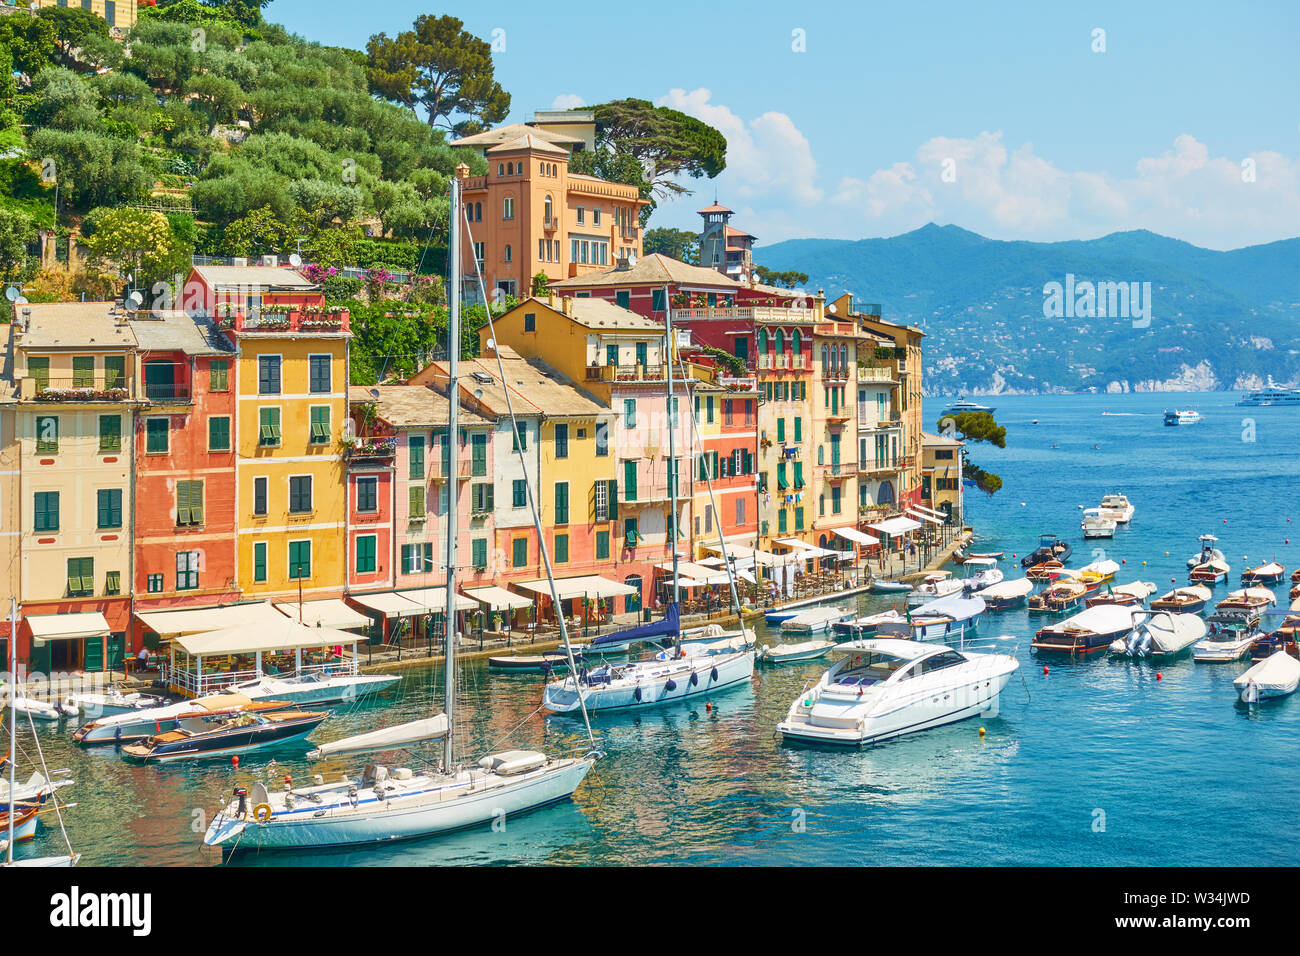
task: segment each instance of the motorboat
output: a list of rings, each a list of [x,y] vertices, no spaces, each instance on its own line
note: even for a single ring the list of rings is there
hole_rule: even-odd
[[[125,691],[115,688],[105,693],[86,693],[69,695],[66,702],[74,705],[82,716],[98,716],[103,717],[163,706],[167,703],[167,699],[161,696],[134,691]]]
[[[813,660],[824,656],[833,648],[837,646],[836,642],[828,640],[810,640],[805,642],[764,645],[758,649],[757,660],[762,663],[775,664]]]
[[[1135,581],[1128,584],[1113,587],[1109,587],[1086,599],[1086,606],[1090,607],[1104,604],[1110,604],[1135,608],[1140,608],[1150,595],[1154,594],[1157,589],[1154,583],[1150,582]]]
[[[1215,535],[1206,534],[1199,537],[1200,551],[1187,560],[1187,567],[1190,569],[1213,560],[1224,561],[1225,557],[1222,551],[1214,546],[1218,539]]]
[[[1054,534],[1047,533],[1039,535],[1039,543],[1035,550],[1021,559],[1021,566],[1027,568],[1053,561],[1063,563],[1068,560],[1072,552],[1072,546]]]
[[[1242,407],[1263,407],[1284,406],[1300,407],[1300,387],[1285,386],[1275,384],[1270,376],[1267,380],[1267,386],[1263,389],[1247,392],[1236,404]]]
[[[1123,493],[1107,493],[1101,500],[1099,508],[1102,515],[1113,518],[1119,524],[1129,524],[1136,510]]]
[[[1077,609],[1087,594],[1087,587],[1076,579],[1058,580],[1043,591],[1028,598],[1028,614],[1061,614]]]
[[[962,641],[976,630],[979,618],[987,608],[984,601],[978,597],[948,596],[907,611],[903,623],[882,623],[876,632],[881,638],[898,637],[921,641]]]
[[[963,569],[967,572],[963,584],[967,591],[978,591],[1001,582],[1004,576],[995,559],[987,558],[972,558],[963,564]]]
[[[908,604],[922,604],[932,600],[952,594],[960,593],[964,587],[964,582],[954,577],[951,571],[943,570],[928,572],[920,583],[907,595]]]
[[[1026,568],[1026,578],[1034,582],[1053,582],[1063,577],[1070,577],[1077,573],[1067,570],[1061,562],[1056,560],[1048,560]]]
[[[1165,411],[1163,421],[1165,426],[1171,426],[1192,425],[1200,422],[1202,417],[1198,411],[1189,409],[1183,410],[1176,409]]]
[[[764,616],[765,622],[769,625],[778,625],[800,613],[801,608],[775,608],[767,610]]]
[[[963,412],[986,412],[992,414],[995,410],[994,408],[986,405],[971,401],[962,396],[959,400],[950,404],[943,410],[942,414],[959,414]]]
[[[1183,613],[1196,613],[1202,611],[1212,596],[1211,590],[1203,585],[1193,585],[1188,587],[1176,588],[1166,593],[1159,598],[1150,602],[1151,610],[1172,611]]]
[[[540,655],[507,655],[488,657],[489,669],[510,672],[535,672],[548,673],[568,668],[568,655],[560,650],[542,652]],[[577,663],[584,660],[583,655],[575,649],[574,658]]]
[[[84,746],[107,745],[134,742],[177,727],[179,722],[190,717],[223,717],[246,713],[263,713],[293,706],[292,702],[283,700],[255,701],[243,694],[221,694],[97,719],[85,724],[73,734],[73,739]]]
[[[1260,612],[1278,603],[1276,597],[1270,589],[1263,587],[1250,587],[1230,592],[1227,596],[1216,604],[1216,609],[1220,611],[1233,610],[1244,610]]]
[[[913,586],[904,582],[876,579],[871,582],[869,589],[870,593],[882,594],[903,593],[909,592],[913,590]]]
[[[1082,514],[1081,527],[1084,539],[1105,538],[1113,538],[1117,525],[1116,521],[1112,516],[1102,514],[1100,508],[1089,508],[1084,510]]]
[[[1241,702],[1250,704],[1291,695],[1300,685],[1300,661],[1283,649],[1254,664],[1233,681]]]
[[[1169,657],[1182,653],[1204,638],[1207,632],[1206,622],[1199,615],[1139,611],[1132,614],[1133,627],[1129,635],[1117,638],[1111,645],[1112,653],[1126,655],[1130,657]]]
[[[180,718],[174,728],[123,747],[121,753],[127,760],[143,763],[163,763],[176,761],[230,756],[302,740],[331,715],[328,711],[279,710],[268,713],[238,713],[219,717],[195,716]]]
[[[1078,571],[1077,580],[1084,584],[1089,592],[1096,591],[1101,585],[1113,581],[1121,566],[1115,561],[1108,559],[1101,559],[1085,566]]]
[[[1133,629],[1134,613],[1131,609],[1115,605],[1101,605],[1086,609],[1059,622],[1042,628],[1037,632],[1031,645],[1033,649],[1044,652],[1083,654],[1106,649],[1119,638],[1127,636]]]
[[[1226,580],[1231,569],[1225,560],[1214,559],[1193,567],[1189,574],[1190,580],[1197,583],[1213,586]]]
[[[1034,582],[1027,578],[1000,581],[976,592],[974,596],[984,600],[988,610],[1006,610],[1023,604],[1034,589]]]
[[[1258,635],[1251,649],[1251,659],[1256,662],[1266,659],[1276,652],[1283,650],[1300,660],[1300,646],[1297,642],[1297,635],[1294,627],[1281,627],[1276,630]]]
[[[1193,660],[1201,662],[1216,663],[1236,661],[1249,653],[1262,635],[1258,628],[1260,615],[1247,611],[1214,613],[1206,618],[1207,635],[1193,647]]]
[[[1005,557],[1005,551],[979,552],[965,552],[960,548],[953,550],[952,560],[959,565],[972,558],[992,558],[996,560],[1000,560]]]
[[[1277,584],[1281,581],[1285,572],[1284,567],[1276,562],[1269,562],[1252,568],[1248,568],[1243,571],[1241,577],[1242,583],[1265,585]]]
[[[837,622],[832,626],[835,634],[861,638],[868,638],[876,636],[881,625],[890,624],[905,624],[907,619],[894,608],[887,611]]]
[[[999,711],[999,695],[1020,664],[1013,656],[955,650],[947,646],[884,638],[854,641],[839,646],[847,655],[824,673],[814,686],[798,694],[777,729],[786,741],[861,746],[977,716],[996,717]]]
[[[830,631],[834,623],[845,620],[849,616],[847,612],[840,608],[828,607],[812,607],[781,623],[780,628],[783,635],[798,636],[809,636]]]
[[[332,673],[324,671],[310,671],[286,677],[266,676],[227,685],[220,692],[242,694],[254,700],[272,699],[288,701],[298,706],[330,704],[359,701],[391,686],[400,680],[400,676],[388,674]]]

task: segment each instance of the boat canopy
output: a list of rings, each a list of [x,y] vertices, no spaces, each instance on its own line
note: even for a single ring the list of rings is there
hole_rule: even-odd
[[[1088,608],[1044,630],[1056,631],[1081,630],[1099,634],[1115,633],[1123,629],[1132,627],[1133,619],[1133,609],[1124,606],[1112,604],[1101,604]]]
[[[277,613],[278,621],[254,628],[236,627],[177,638],[176,643],[192,656],[221,656],[334,645],[352,645],[360,639],[357,634],[331,628],[307,626]]]
[[[910,615],[914,617],[919,616],[942,615],[950,616],[955,620],[965,620],[981,614],[986,608],[985,602],[980,596],[966,597],[954,595],[949,595],[911,609]]]
[[[1155,584],[1151,582],[1134,581],[1130,583],[1111,588],[1110,593],[1115,594],[1130,595],[1139,598],[1144,598],[1155,593],[1157,589]]]
[[[443,739],[449,731],[449,721],[445,713],[321,744],[309,753],[307,757],[316,758],[337,754],[370,752],[395,748],[405,744]]]
[[[665,637],[677,637],[680,630],[679,608],[676,601],[669,604],[665,617],[657,621],[653,621],[627,629],[597,636],[591,640],[590,647],[597,647],[650,640]]]
[[[604,598],[636,594],[635,588],[595,575],[555,578],[554,583],[556,592],[561,600],[583,597]],[[546,578],[532,581],[510,582],[516,587],[546,597],[552,596],[550,583]]]
[[[296,603],[281,603],[275,605],[276,610],[295,621],[299,619],[300,611],[302,623],[318,627],[326,627],[342,629],[361,628],[370,626],[371,622],[370,618],[351,607],[341,600],[335,598],[304,602],[300,605]]]
[[[874,536],[865,533],[853,528],[838,528],[833,531],[838,536],[856,544],[866,546],[874,545],[880,543],[880,539]]]
[[[969,557],[963,563],[964,566],[988,567],[997,565],[997,560],[993,558],[979,557]]]
[[[1030,594],[1034,588],[1034,583],[1026,578],[1010,580],[1005,580],[989,586],[976,593],[980,598],[1005,599],[1017,598]]]

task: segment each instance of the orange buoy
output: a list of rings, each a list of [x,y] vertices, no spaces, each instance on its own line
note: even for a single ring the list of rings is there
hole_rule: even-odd
[[[710,712],[712,711],[712,707],[711,702],[706,702],[706,712]]]
[[[1043,670],[1043,674],[1045,675],[1049,674],[1049,667],[1045,665],[1044,664]]]
[[[1159,671],[1156,674],[1156,678],[1157,682],[1162,680],[1162,675]]]
[[[232,758],[232,763],[233,767],[237,769],[239,765],[239,756],[235,754]]]

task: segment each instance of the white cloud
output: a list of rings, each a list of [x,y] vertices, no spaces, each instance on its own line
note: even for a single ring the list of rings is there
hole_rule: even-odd
[[[550,108],[565,110],[579,108],[586,105],[585,99],[579,95],[574,93],[558,94],[553,100]]]

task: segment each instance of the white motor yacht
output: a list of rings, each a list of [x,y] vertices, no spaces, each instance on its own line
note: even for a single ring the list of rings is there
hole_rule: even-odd
[[[928,573],[920,584],[916,585],[914,589],[907,595],[907,602],[911,605],[918,605],[949,595],[961,593],[965,586],[963,580],[954,577],[951,571],[941,570]]]
[[[1004,579],[1004,574],[998,566],[995,558],[968,558],[962,565],[966,575],[962,583],[966,591],[978,591],[999,583]]]
[[[1125,495],[1118,493],[1109,493],[1102,498],[1099,507],[1100,513],[1104,516],[1113,518],[1119,524],[1129,524],[1135,512],[1135,508],[1129,501]]]
[[[798,695],[778,729],[785,740],[857,746],[869,744],[977,716],[997,717],[1000,693],[1020,663],[1010,655],[960,651],[940,645],[893,639],[851,641],[840,646],[847,656],[824,673],[816,685]]]
[[[1113,538],[1118,522],[1112,516],[1103,514],[1100,508],[1089,508],[1084,510],[1082,514],[1081,527],[1085,539],[1100,538]]]

